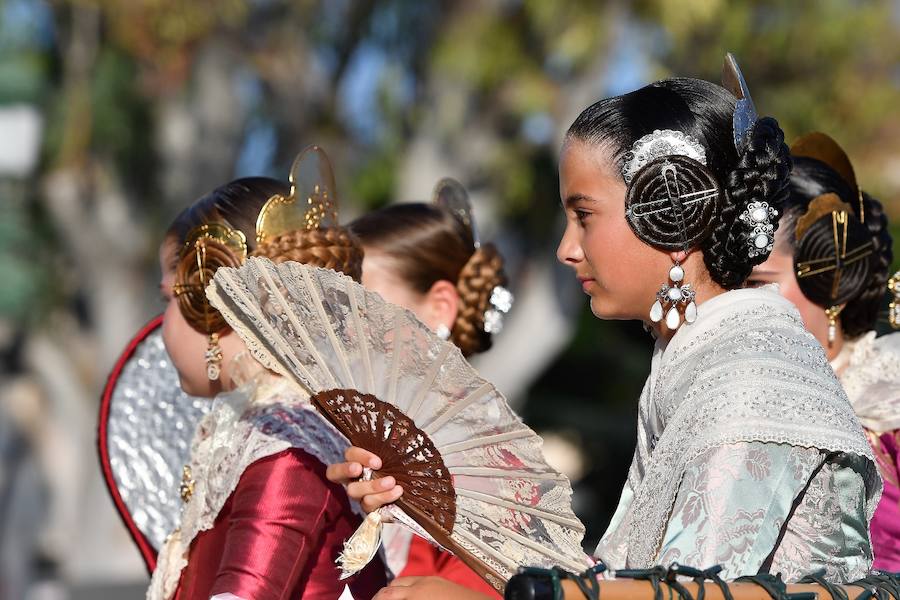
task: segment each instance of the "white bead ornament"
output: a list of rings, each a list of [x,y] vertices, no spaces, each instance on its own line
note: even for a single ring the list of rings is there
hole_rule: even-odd
[[[683,322],[690,323],[695,322],[697,315],[697,309],[694,301],[695,293],[690,284],[680,285],[685,276],[684,269],[677,263],[669,270],[669,278],[673,285],[663,284],[657,294],[657,298],[651,307],[649,317],[652,322],[659,323],[665,317],[666,326],[671,330],[677,329],[682,324],[682,316],[679,312],[679,305],[684,306],[684,317]]]
[[[666,326],[672,330],[677,329],[680,324],[680,315],[675,305],[673,305],[669,310],[666,316]]]
[[[664,313],[663,308],[661,303],[658,299],[652,306],[650,312],[650,318],[652,322],[657,323],[661,321]]]
[[[740,214],[739,219],[749,228],[748,246],[748,254],[751,258],[771,252],[774,244],[774,223],[779,213],[766,202],[751,202],[744,211]]]

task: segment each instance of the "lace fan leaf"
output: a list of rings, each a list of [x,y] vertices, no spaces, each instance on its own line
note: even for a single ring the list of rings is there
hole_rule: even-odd
[[[503,396],[468,364],[455,346],[438,338],[410,312],[390,304],[347,277],[331,271],[288,262],[276,266],[266,259],[251,258],[241,268],[220,268],[207,292],[212,302],[262,363],[303,385],[332,423],[355,445],[374,451],[385,463],[376,476],[393,475],[406,491],[395,505],[439,543],[456,554],[499,591],[519,566],[560,566],[577,572],[590,563],[580,545],[585,530],[570,508],[571,488],[567,479],[547,465],[542,454],[540,438],[520,421]]]

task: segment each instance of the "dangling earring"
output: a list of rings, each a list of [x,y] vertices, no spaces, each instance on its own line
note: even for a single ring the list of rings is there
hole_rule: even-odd
[[[828,319],[828,335],[827,339],[830,348],[835,340],[836,339],[837,320],[842,310],[844,309],[845,305],[837,305],[824,310]]]
[[[220,375],[220,370],[222,359],[222,351],[220,346],[218,333],[213,333],[209,335],[208,344],[208,348],[205,354],[205,358],[207,366],[207,376],[210,381],[215,381],[219,379]]]
[[[673,285],[663,284],[657,294],[657,299],[652,306],[650,312],[650,320],[655,323],[660,322],[663,318],[665,306],[669,307],[665,315],[666,325],[671,330],[677,329],[681,323],[681,316],[678,310],[678,304],[684,305],[684,321],[689,324],[695,322],[697,315],[697,310],[695,302],[695,292],[690,284],[680,285],[684,278],[685,274],[679,262],[677,260],[669,272],[669,278]]]
[[[439,324],[435,330],[435,334],[442,340],[449,340],[451,333],[450,329],[444,324]]]
[[[888,290],[892,295],[892,299],[889,305],[889,315],[888,313],[890,327],[895,330],[900,329],[900,271],[898,271],[888,280]]]

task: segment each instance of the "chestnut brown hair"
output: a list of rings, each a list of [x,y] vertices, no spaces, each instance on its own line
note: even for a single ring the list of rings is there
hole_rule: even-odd
[[[394,263],[397,275],[419,294],[426,294],[437,281],[445,280],[454,283],[461,299],[457,318],[451,330],[451,339],[466,356],[485,351],[491,347],[491,334],[484,331],[484,313],[490,306],[490,297],[495,286],[506,284],[502,256],[492,244],[485,244],[476,249],[471,229],[449,211],[437,205],[421,203],[408,203],[389,206],[362,216],[349,224],[349,228],[369,252],[383,254]]]

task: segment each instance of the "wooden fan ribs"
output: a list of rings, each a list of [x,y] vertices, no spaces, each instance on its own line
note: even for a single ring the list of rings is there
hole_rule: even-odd
[[[398,503],[401,508],[432,519],[448,537],[452,533],[456,515],[456,497],[450,473],[429,436],[420,430],[410,418],[394,407],[369,394],[365,394],[356,390],[335,389],[316,393],[311,400],[352,444],[372,452],[382,458],[383,464],[373,477],[393,476],[406,492]]]

